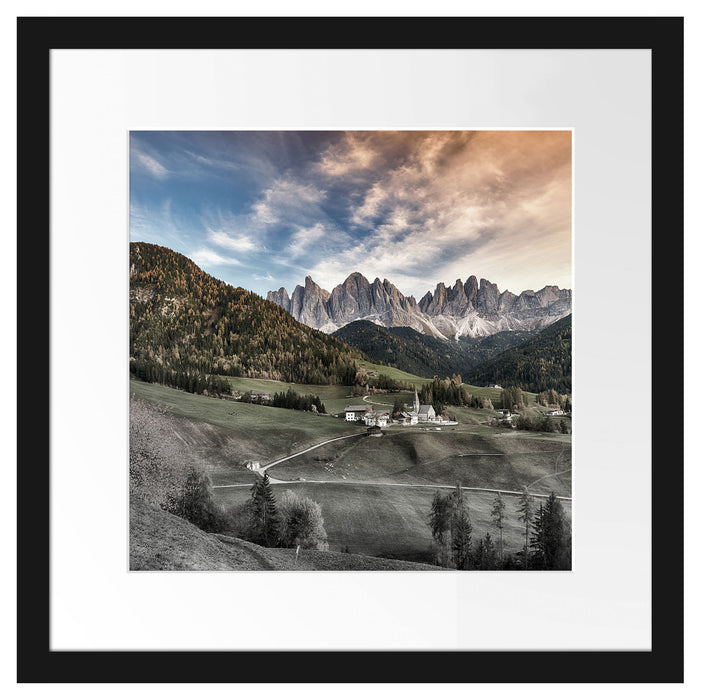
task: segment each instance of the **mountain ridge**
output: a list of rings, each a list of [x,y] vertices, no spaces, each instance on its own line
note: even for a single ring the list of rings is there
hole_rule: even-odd
[[[440,282],[436,285],[434,293],[429,291],[417,302],[414,296],[405,296],[390,280],[377,278],[372,282],[356,270],[330,292],[322,288],[308,275],[303,286],[298,284],[290,296],[284,286],[275,291],[269,291],[266,298],[290,313],[296,320],[327,333],[333,333],[353,321],[368,320],[387,328],[404,326],[425,334],[444,339],[449,338],[488,336],[502,331],[533,330],[548,326],[571,312],[571,290],[549,284],[537,291],[528,288],[517,295],[507,290],[500,292],[497,285],[484,278],[478,280],[473,274],[464,282],[458,278],[452,287]]]

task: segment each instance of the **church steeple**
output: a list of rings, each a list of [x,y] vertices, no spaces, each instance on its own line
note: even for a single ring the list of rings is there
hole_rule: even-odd
[[[420,405],[416,388],[415,390],[414,396],[413,409],[414,413],[418,414],[419,413]]]

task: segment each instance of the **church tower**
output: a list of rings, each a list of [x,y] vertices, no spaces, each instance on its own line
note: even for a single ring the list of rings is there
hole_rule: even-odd
[[[420,405],[417,391],[415,388],[413,407],[413,412],[417,414],[419,413]]]

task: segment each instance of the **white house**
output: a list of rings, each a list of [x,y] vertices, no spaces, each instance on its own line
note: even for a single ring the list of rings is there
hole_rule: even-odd
[[[370,407],[366,405],[361,406],[359,405],[350,405],[345,408],[345,421],[353,422],[359,419],[363,419],[366,413],[370,411]]]
[[[365,414],[364,419],[366,425],[371,427],[372,426],[386,427],[390,419],[390,415],[388,411],[376,411],[374,412],[369,412]]]

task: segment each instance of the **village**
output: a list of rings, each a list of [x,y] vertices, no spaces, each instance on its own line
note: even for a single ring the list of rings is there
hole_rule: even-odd
[[[370,404],[360,405],[349,405],[344,410],[344,419],[348,422],[363,422],[369,429],[371,434],[380,434],[380,429],[390,425],[413,426],[419,423],[436,426],[449,425],[457,425],[457,421],[452,421],[447,416],[437,415],[432,405],[420,404],[418,395],[415,389],[412,410],[402,412],[394,418],[389,410],[374,410]]]

